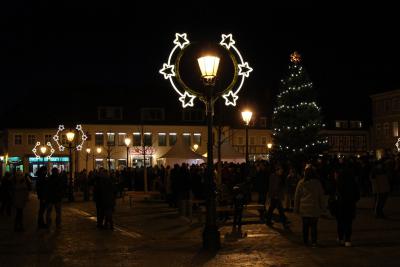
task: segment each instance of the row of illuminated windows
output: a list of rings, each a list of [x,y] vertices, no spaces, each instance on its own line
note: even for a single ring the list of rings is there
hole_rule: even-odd
[[[106,143],[107,146],[116,146],[114,145],[124,146],[126,145],[125,141],[126,137],[130,139],[130,145],[135,146],[142,146],[142,135],[140,132],[136,132],[131,135],[124,133],[105,133],[95,133],[95,146],[102,146]],[[153,134],[149,132],[145,132],[143,135],[143,142],[145,146],[154,146],[158,141],[158,146],[170,146],[174,145],[177,141],[178,136],[177,133],[157,133],[158,140],[154,140]],[[182,140],[184,144],[190,146],[193,144],[201,145],[201,133],[182,133]],[[29,134],[26,136],[28,145],[35,145],[38,140],[37,136],[33,134]],[[20,134],[14,134],[14,145],[23,145],[23,136]],[[52,141],[53,135],[45,135],[44,138],[45,143]],[[62,144],[66,144],[67,140],[65,135],[61,135],[60,140]],[[91,135],[87,133],[87,140],[91,140]]]
[[[39,141],[36,135],[32,134],[28,134],[26,137],[26,143],[29,145],[35,145],[37,141]],[[23,135],[21,134],[18,134],[14,135],[14,144],[17,145],[22,145],[23,143]],[[44,135],[44,139],[45,143],[53,141],[52,140],[53,136],[51,135]],[[65,136],[64,138],[66,139]]]
[[[347,151],[357,151],[366,150],[367,146],[366,140],[366,136],[348,136],[334,135],[332,136],[328,136],[328,143],[332,150]]]
[[[394,121],[390,123],[388,122],[382,123],[376,123],[375,128],[376,136],[378,137],[384,135],[382,136],[388,137],[392,135],[394,137],[398,137],[399,135],[399,125],[398,121]]]
[[[265,136],[263,136],[258,140],[257,139],[255,136],[250,136],[248,142],[249,145],[267,145],[267,141],[269,139]],[[245,137],[241,136],[238,136],[237,139],[237,145],[245,145]],[[260,141],[258,142],[256,141]]]
[[[120,146],[125,146],[125,139],[128,138],[131,140],[130,145],[135,146],[142,146],[142,139],[145,146],[154,146],[156,143],[159,146],[173,146],[177,141],[178,136],[177,133],[157,133],[157,141],[151,132],[146,132],[142,135],[140,132],[136,132],[131,135],[124,133],[119,133],[117,138],[115,133],[107,133],[106,135],[102,133],[95,133],[95,146],[103,146],[105,141],[108,146],[114,146],[118,144]],[[201,133],[193,133],[195,134],[187,133],[182,133],[182,139],[184,144],[190,146],[193,144],[201,145]]]

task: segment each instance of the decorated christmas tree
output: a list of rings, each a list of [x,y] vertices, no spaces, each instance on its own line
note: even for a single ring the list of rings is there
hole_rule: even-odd
[[[290,59],[288,75],[281,81],[281,85],[274,110],[273,119],[273,124],[274,148],[277,156],[288,158],[306,159],[322,152],[326,147],[327,141],[318,134],[322,126],[321,108],[316,104],[316,92],[313,88],[313,85],[309,78],[307,73],[301,63],[301,57],[296,51],[290,55]]]

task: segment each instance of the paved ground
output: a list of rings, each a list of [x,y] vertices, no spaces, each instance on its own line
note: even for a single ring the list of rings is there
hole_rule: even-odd
[[[222,249],[215,255],[200,251],[202,224],[195,221],[190,223],[164,204],[156,201],[138,202],[130,209],[128,200],[119,201],[115,215],[116,228],[114,232],[95,229],[94,204],[90,202],[65,203],[63,207],[63,226],[61,230],[36,230],[36,222],[37,200],[32,196],[25,214],[26,233],[16,233],[12,231],[12,218],[0,216],[0,266],[83,266],[87,267],[92,266],[342,266],[400,266],[400,210],[400,198],[391,198],[387,206],[388,220],[380,220],[373,218],[370,208],[372,199],[363,199],[359,205],[358,216],[354,225],[353,248],[338,247],[336,243],[335,220],[321,219],[319,226],[319,239],[320,247],[315,249],[302,246],[299,219],[293,214],[288,214],[293,225],[291,232],[284,232],[279,224],[272,228],[255,223],[256,217],[250,215],[244,229],[248,234],[247,238],[237,240],[225,237],[231,228],[228,224],[221,227]]]

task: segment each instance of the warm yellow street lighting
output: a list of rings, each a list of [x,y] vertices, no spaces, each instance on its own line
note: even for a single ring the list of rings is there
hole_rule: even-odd
[[[44,146],[41,146],[40,149],[40,150],[43,156],[46,152],[47,150],[48,149]]]
[[[89,148],[86,149],[87,154],[90,154],[91,153],[91,149]]]
[[[243,121],[247,124],[245,125],[249,125],[249,123],[251,120],[252,116],[252,112],[247,110],[246,110],[241,113],[242,115]]]
[[[125,138],[124,141],[126,146],[128,147],[130,145],[131,141],[131,139],[129,138]]]
[[[99,146],[96,150],[99,155],[102,151],[102,148],[100,147]]]
[[[268,143],[267,146],[268,149],[271,149],[272,147],[272,143]]]
[[[208,55],[203,57],[198,58],[198,62],[202,77],[207,84],[209,84],[213,85],[215,82],[215,77],[216,77],[219,65],[220,58],[213,56]]]
[[[66,133],[67,140],[70,142],[72,142],[74,140],[75,134],[74,132],[70,131]]]
[[[197,150],[199,146],[198,144],[194,144],[193,147],[194,151],[198,151]]]

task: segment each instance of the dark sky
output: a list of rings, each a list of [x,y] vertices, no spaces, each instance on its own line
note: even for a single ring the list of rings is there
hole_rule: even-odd
[[[0,7],[0,84],[1,92],[0,115],[2,126],[15,125],[13,122],[32,117],[36,120],[57,120],[58,116],[68,116],[69,110],[82,110],[93,103],[104,105],[160,106],[166,103],[180,107],[176,95],[158,72],[170,51],[175,32],[187,32],[191,40],[202,39],[220,40],[220,33],[232,33],[242,54],[254,69],[244,89],[240,94],[239,105],[255,105],[259,113],[270,114],[279,81],[285,74],[288,64],[288,54],[297,49],[302,55],[304,64],[318,92],[319,100],[326,118],[357,118],[366,119],[370,117],[369,94],[400,88],[399,18],[396,7],[362,6],[358,7],[336,6],[325,7],[299,4],[292,6],[275,7],[264,4],[244,6],[229,4],[207,4],[202,7],[200,2],[171,6],[150,1],[146,4],[133,4],[129,1],[95,1],[91,2],[75,1],[19,1],[4,1]]]

